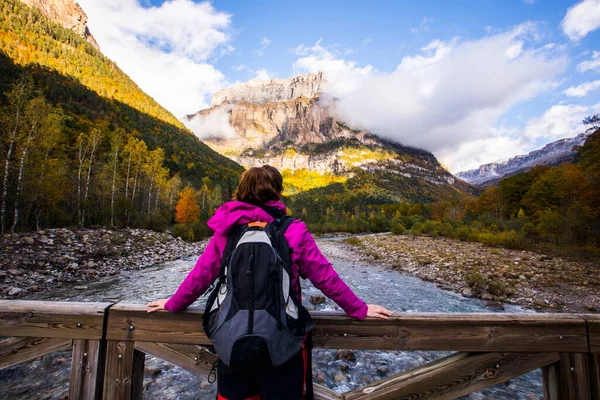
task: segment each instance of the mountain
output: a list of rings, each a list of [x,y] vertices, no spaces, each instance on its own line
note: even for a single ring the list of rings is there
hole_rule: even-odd
[[[65,28],[72,30],[91,44],[95,49],[100,50],[99,46],[93,36],[90,32],[87,25],[87,15],[79,5],[73,0],[20,0],[24,3],[31,7],[37,8],[46,17],[50,20],[58,22]]]
[[[74,3],[63,0],[36,1],[31,4],[42,7],[43,11],[16,0],[5,0],[0,3],[0,152],[1,175],[0,210],[2,231],[13,218],[13,229],[33,229],[43,226],[122,226],[127,225],[164,229],[171,221],[181,186],[207,187],[214,195],[211,204],[229,198],[243,170],[240,165],[214,151],[204,144],[175,117],[139,88],[114,62],[107,58],[86,37],[85,14]],[[79,19],[78,32],[65,28]],[[45,17],[56,14],[57,21]]]
[[[327,79],[322,73],[305,75],[287,79],[252,80],[247,83],[220,90],[213,95],[210,108],[188,116],[189,125],[199,133],[209,137],[204,141],[212,148],[246,167],[270,164],[283,171],[288,195],[333,184],[344,184],[346,189],[363,185],[366,180],[389,202],[427,202],[464,195],[471,189],[443,168],[431,153],[381,139],[373,133],[359,129],[354,129],[335,117],[335,100],[327,102],[321,100]]]
[[[460,172],[455,175],[464,181],[474,185],[484,186],[503,178],[526,170],[536,165],[557,165],[564,161],[569,161],[573,159],[576,153],[573,148],[584,145],[587,135],[582,133],[575,137],[562,139],[556,141],[548,144],[542,148],[531,152],[525,155],[518,155],[504,162],[500,162],[485,164],[476,169]]]
[[[136,131],[151,149],[161,147],[165,152],[165,162],[172,174],[180,172],[184,178],[199,187],[203,176],[207,176],[228,186],[234,187],[242,170],[240,166],[215,152],[203,143],[174,116],[139,88],[114,62],[104,56],[90,41],[91,34],[84,40],[87,17],[81,8],[71,0],[25,0],[36,7],[27,7],[23,2],[16,0],[5,0],[0,7],[2,11],[0,18],[0,52],[6,56],[0,58],[9,72],[2,75],[6,80],[0,83],[0,92],[5,92],[10,83],[23,73],[31,74],[34,78],[36,87],[43,92],[47,99],[66,113],[79,125],[71,132],[74,136],[77,130],[85,132],[98,123],[121,127],[129,132]],[[45,14],[55,16],[57,20],[46,18]],[[76,32],[64,26],[77,27]]]

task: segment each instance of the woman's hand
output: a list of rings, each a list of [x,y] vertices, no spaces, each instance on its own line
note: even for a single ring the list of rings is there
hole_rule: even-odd
[[[367,307],[368,305],[367,317],[374,317],[384,319],[388,319],[388,317],[392,315],[392,311],[387,310],[387,309],[382,306],[374,304],[368,304]]]
[[[165,308],[164,306],[169,299],[160,299],[155,301],[154,301],[147,304],[148,309],[147,312],[150,313],[160,310],[164,310]]]

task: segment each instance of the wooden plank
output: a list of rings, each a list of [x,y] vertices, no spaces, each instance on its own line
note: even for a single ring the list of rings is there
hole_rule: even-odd
[[[344,399],[454,399],[494,385],[540,367],[556,362],[559,358],[559,354],[555,353],[459,353],[444,358],[424,366],[368,385],[344,394]]]
[[[329,389],[317,384],[313,384],[314,398],[316,400],[339,400],[344,399],[343,395],[335,392]]]
[[[532,314],[468,313],[399,313],[386,320],[371,318],[361,321],[349,317],[342,313],[314,312],[312,316],[316,324],[313,334],[315,347],[373,350],[435,350],[512,352],[587,352],[588,348],[586,322],[575,314]],[[202,330],[202,310],[195,308],[182,313],[159,312],[148,314],[145,306],[132,304],[117,304],[110,309],[108,321],[108,340],[120,340],[209,345],[209,341]]]
[[[82,340],[78,339],[73,341],[73,348],[71,377],[69,389],[69,399],[88,400],[94,400],[96,395],[96,389],[98,369],[98,356],[100,341],[96,340]]]
[[[132,387],[133,359],[134,348],[132,342],[120,341],[108,341],[106,358],[103,397],[104,400],[130,400]]]
[[[72,341],[68,339],[36,338],[7,338],[0,341],[0,370],[6,368],[28,361],[32,360],[52,352],[66,349],[70,347]]]
[[[142,305],[122,304],[117,304],[109,310],[107,340],[144,341],[151,342],[211,345],[202,328],[202,311],[198,309],[190,309],[182,313],[173,313],[166,311],[147,313],[147,307]]]
[[[587,400],[591,399],[589,375],[589,370],[587,354],[583,353],[563,353],[560,355],[559,376],[559,386],[558,390],[560,399],[579,400]]]
[[[142,400],[142,396],[144,388],[143,383],[144,377],[145,355],[142,351],[134,350],[133,360],[132,383],[132,387],[131,396],[132,400]]]
[[[544,393],[544,400],[558,400],[560,399],[558,390],[559,386],[559,378],[558,374],[559,366],[559,362],[550,364],[542,368],[542,378]]]
[[[590,353],[588,355],[590,370],[590,385],[591,395],[592,399],[600,399],[600,353]]]
[[[585,314],[580,316],[586,320],[587,324],[589,339],[589,352],[596,353],[600,353],[600,315],[596,314]]]
[[[219,358],[208,351],[203,347],[196,345],[174,344],[145,342],[135,342],[135,348],[147,354],[151,354],[180,367],[194,374],[201,375],[208,375],[214,362]]]
[[[582,352],[587,351],[587,334],[584,321],[575,315],[553,314],[485,314],[473,313],[469,314],[457,313],[442,314],[420,313],[405,313],[394,315],[389,320],[374,319],[359,321],[340,314],[335,315],[320,313],[313,316],[316,326],[313,337],[315,347],[360,349],[369,350],[435,350],[505,352]]]
[[[0,300],[0,336],[38,337],[82,339],[102,339],[103,318],[105,310],[111,303],[52,302],[15,300]]]

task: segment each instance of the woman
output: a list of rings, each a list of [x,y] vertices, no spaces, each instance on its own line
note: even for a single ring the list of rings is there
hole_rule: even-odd
[[[286,208],[280,201],[283,188],[282,176],[276,168],[267,165],[248,169],[243,175],[234,196],[236,200],[226,203],[216,210],[215,215],[208,221],[208,225],[215,233],[193,269],[185,279],[173,297],[150,302],[148,312],[153,312],[165,309],[172,312],[176,312],[184,310],[206,291],[217,278],[228,236],[235,226],[259,221],[264,222],[272,222],[274,213],[285,214]],[[300,274],[311,281],[314,286],[339,305],[348,315],[363,320],[366,316],[386,319],[393,313],[380,305],[366,304],[356,296],[334,270],[332,266],[321,253],[304,223],[295,219],[285,232],[284,236],[289,245],[292,262],[292,285],[296,285]],[[306,370],[306,349],[283,365],[266,370],[240,370],[228,367],[220,362],[217,369],[218,383],[218,398],[230,400],[255,398],[266,399],[301,399],[303,395],[305,373],[310,374],[310,369]]]

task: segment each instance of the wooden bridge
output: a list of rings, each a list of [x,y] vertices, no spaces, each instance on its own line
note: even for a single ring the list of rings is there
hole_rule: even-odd
[[[396,314],[388,320],[372,319],[358,321],[339,313],[312,312],[316,327],[313,334],[315,348],[378,350],[433,350],[458,352],[436,361],[342,394],[315,384],[315,397],[321,399],[454,399],[502,382],[538,368],[542,368],[545,399],[600,400],[600,314],[526,314],[406,313]],[[153,355],[199,375],[207,375],[216,357],[202,346],[211,344],[202,331],[202,312],[195,308],[182,313],[159,312],[148,315],[145,306],[132,304],[19,301],[0,301],[0,336],[8,338],[0,340],[0,370],[58,350],[72,348],[72,364],[69,399],[142,399],[145,354]]]

